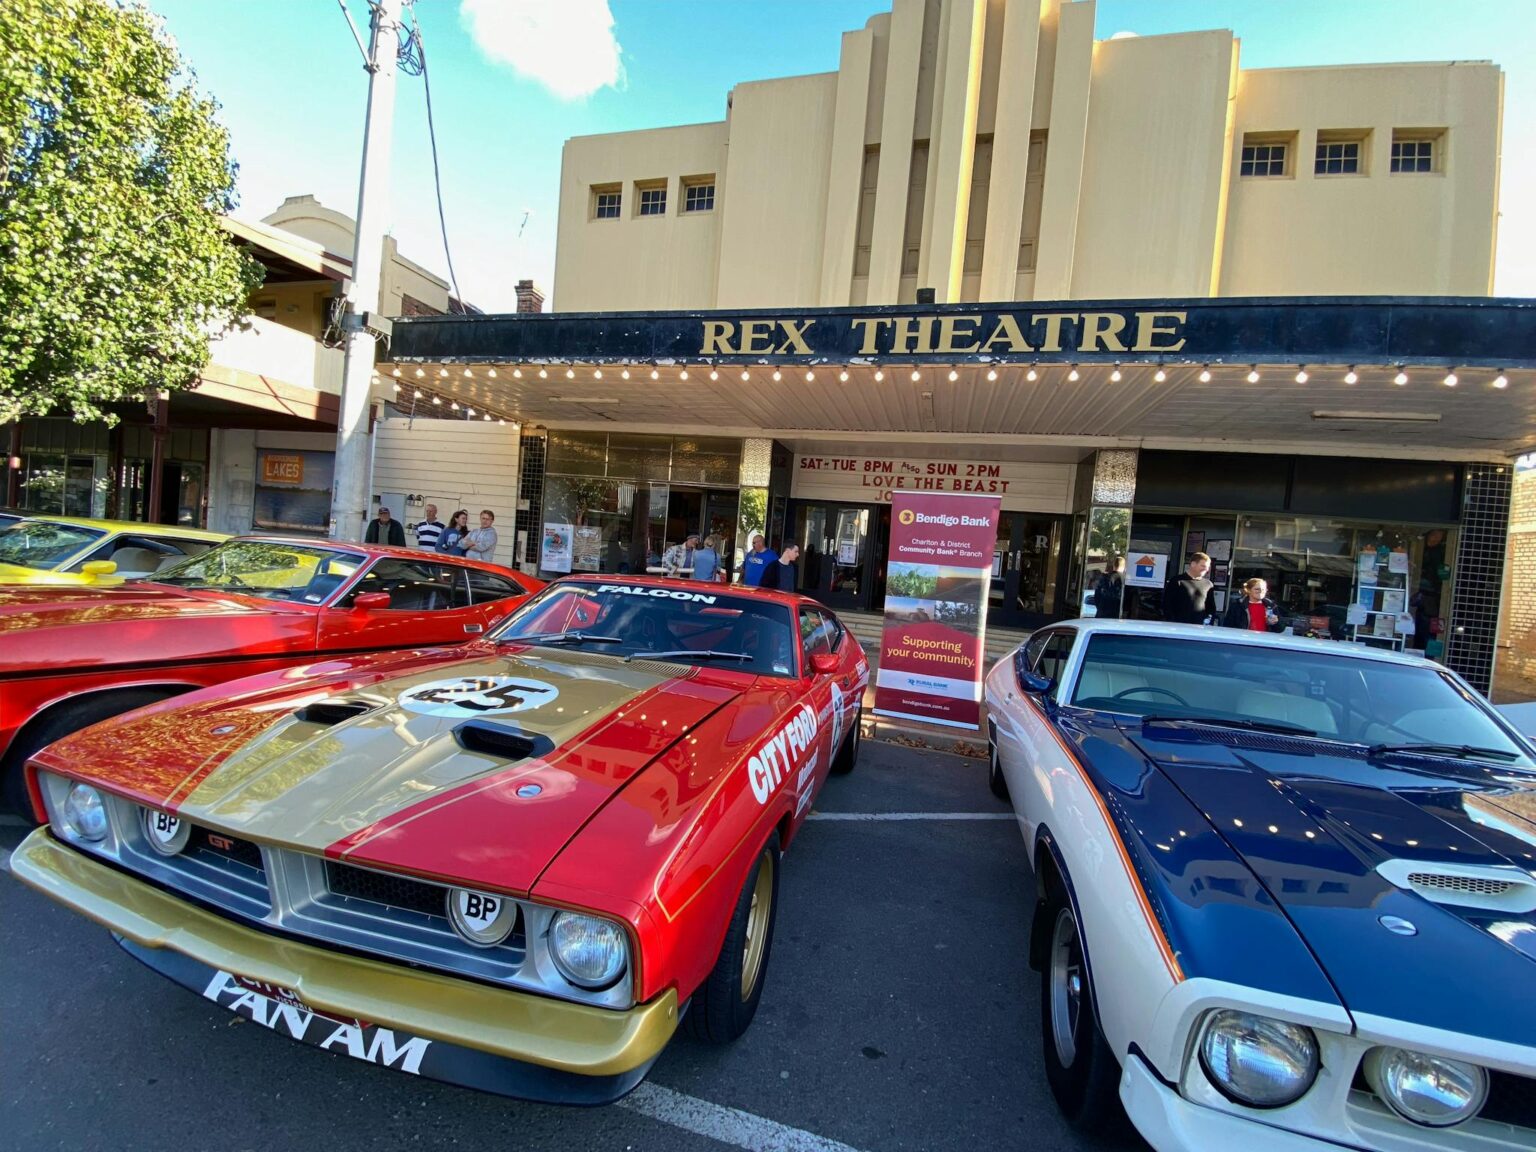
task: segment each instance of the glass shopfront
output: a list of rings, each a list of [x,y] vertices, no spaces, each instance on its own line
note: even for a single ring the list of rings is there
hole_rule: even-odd
[[[743,486],[743,441],[737,438],[564,431],[550,432],[543,495],[539,574],[548,579],[568,572],[663,573],[669,551],[692,535],[712,539],[726,579],[736,579],[752,534],[764,531],[768,507],[766,477],[762,486]]]

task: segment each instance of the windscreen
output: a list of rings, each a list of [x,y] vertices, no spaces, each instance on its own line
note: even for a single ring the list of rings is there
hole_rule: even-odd
[[[1530,767],[1531,760],[1473,695],[1440,670],[1353,657],[1344,644],[1322,644],[1303,650],[1277,646],[1185,640],[1155,636],[1101,634],[1089,636],[1070,702],[1077,707],[1147,716],[1199,716],[1291,726],[1326,738],[1371,745],[1426,744],[1468,746],[1496,751],[1500,762]]]
[[[795,639],[790,612],[785,606],[751,596],[649,584],[554,583],[520,609],[492,634],[496,642],[569,647],[622,658],[661,659],[687,664],[711,664],[762,675],[788,677],[796,675]]]
[[[227,541],[193,558],[154,574],[153,582],[200,590],[216,590],[269,599],[316,604],[327,603],[366,560],[356,553],[282,542],[251,540]]]
[[[0,530],[0,563],[42,570],[54,569],[105,534],[100,530],[45,521],[28,521],[22,520]]]

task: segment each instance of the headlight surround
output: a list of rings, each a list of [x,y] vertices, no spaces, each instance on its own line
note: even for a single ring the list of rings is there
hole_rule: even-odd
[[[487,948],[499,945],[510,935],[516,922],[518,907],[515,901],[505,896],[454,887],[447,894],[447,908],[450,921],[456,932],[469,943],[478,947]]]
[[[1279,1108],[1295,1102],[1312,1087],[1321,1065],[1315,1034],[1307,1027],[1243,1011],[1223,1009],[1209,1016],[1199,1044],[1199,1057],[1206,1076],[1226,1096],[1239,1104],[1256,1108]]]
[[[1366,1054],[1364,1065],[1366,1078],[1378,1095],[1394,1111],[1409,1121],[1426,1127],[1441,1128],[1457,1125],[1475,1116],[1487,1101],[1489,1081],[1486,1070],[1472,1063],[1393,1047],[1377,1047]]]
[[[612,986],[625,972],[628,960],[628,944],[624,929],[614,922],[580,913],[560,911],[552,919],[548,934],[551,955],[558,970],[572,985],[589,990],[599,990]]]
[[[108,818],[104,799],[97,789],[87,784],[76,782],[70,786],[64,803],[62,817],[65,825],[76,837],[91,842],[99,842],[105,839],[108,829]]]

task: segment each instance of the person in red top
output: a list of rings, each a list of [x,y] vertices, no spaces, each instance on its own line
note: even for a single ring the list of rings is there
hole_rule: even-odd
[[[1251,578],[1241,585],[1241,597],[1234,597],[1225,614],[1223,624],[1227,627],[1258,631],[1270,631],[1280,623],[1274,602],[1267,598],[1267,584],[1263,578]]]

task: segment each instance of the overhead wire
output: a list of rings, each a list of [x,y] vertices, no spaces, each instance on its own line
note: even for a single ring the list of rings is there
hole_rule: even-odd
[[[446,225],[446,217],[441,184],[441,176],[429,75],[422,33],[413,3],[410,7],[410,27],[405,30],[401,41],[398,62],[400,69],[408,75],[421,75],[423,82],[435,189],[441,236],[454,297],[462,306],[464,302],[456,277]]]

